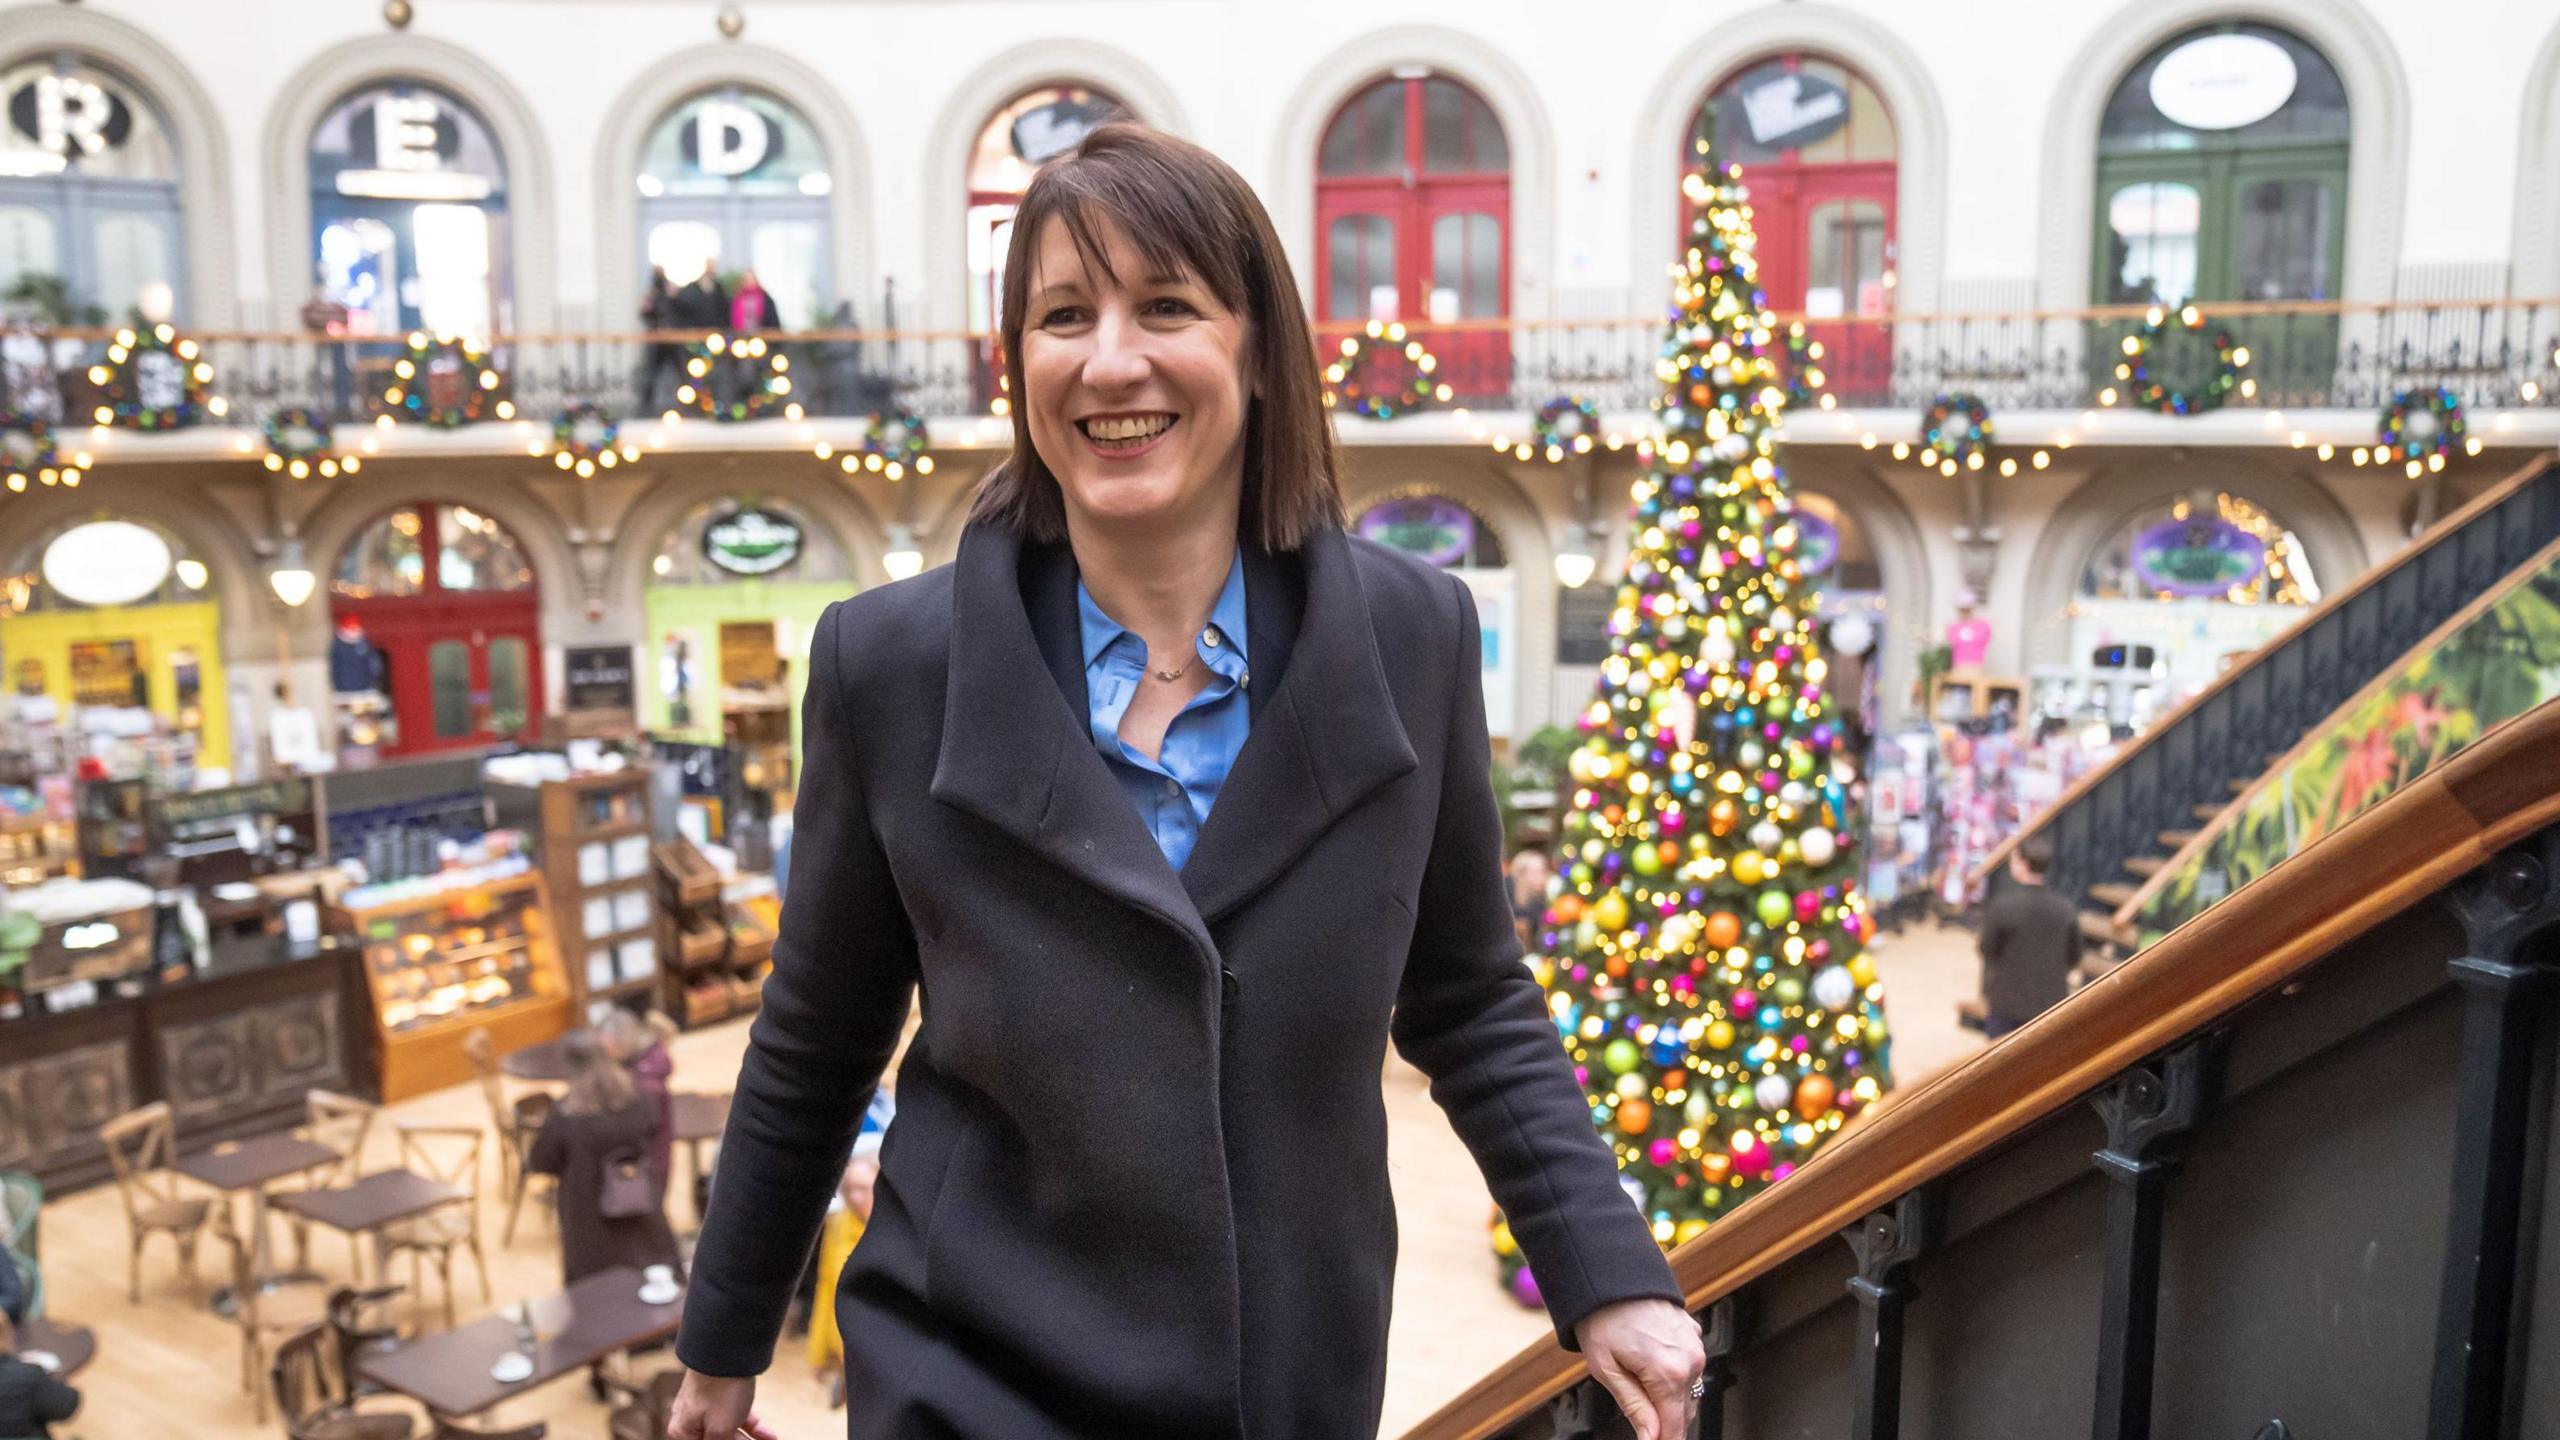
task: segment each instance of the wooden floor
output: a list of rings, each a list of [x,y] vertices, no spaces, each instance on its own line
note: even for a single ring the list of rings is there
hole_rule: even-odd
[[[165,1236],[146,1255],[142,1304],[127,1304],[125,1282],[128,1239],[115,1191],[108,1186],[49,1201],[42,1224],[50,1311],[58,1320],[92,1325],[100,1339],[100,1359],[80,1377],[85,1410],[61,1435],[89,1440],[272,1440],[282,1428],[253,1423],[250,1401],[238,1386],[238,1332],[183,1288]],[[1495,1290],[1485,1228],[1490,1204],[1476,1170],[1427,1095],[1419,1073],[1393,1060],[1382,1080],[1391,1133],[1390,1163],[1402,1237],[1382,1434],[1398,1435],[1516,1350],[1549,1334],[1543,1315],[1522,1310]],[[1952,1025],[1953,1003],[1976,986],[1970,935],[1928,927],[1889,939],[1880,948],[1897,1038],[1897,1069],[1904,1084],[1976,1049],[1980,1041]],[[559,1289],[556,1230],[530,1205],[512,1247],[498,1243],[502,1208],[483,1199],[483,1226],[498,1303]],[[795,1340],[788,1340],[760,1391],[759,1408],[787,1440],[827,1440],[844,1432]],[[523,1398],[484,1420],[547,1420],[553,1440],[603,1440],[605,1412],[573,1378]],[[745,1042],[744,1021],[682,1036],[676,1044],[676,1087],[712,1091],[729,1089]],[[477,1092],[465,1086],[392,1106],[389,1115],[429,1123],[480,1123],[487,1117]],[[314,1238],[315,1268],[344,1277],[348,1258],[342,1236],[320,1231]],[[466,1260],[456,1267],[465,1321],[488,1310]],[[383,1125],[368,1148],[369,1165],[396,1164],[396,1145]],[[209,1239],[199,1255],[208,1285],[223,1248]],[[442,1320],[433,1306],[421,1319],[431,1328]],[[483,1190],[497,1191],[493,1158]],[[677,1200],[679,1227],[691,1221]]]

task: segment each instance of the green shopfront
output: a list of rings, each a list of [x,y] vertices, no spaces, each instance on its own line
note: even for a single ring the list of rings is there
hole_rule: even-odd
[[[638,687],[643,727],[665,738],[752,746],[788,742],[796,770],[798,717],[811,632],[827,604],[853,593],[853,568],[838,538],[793,506],[768,498],[740,494],[697,506],[668,534],[653,558],[644,596],[646,630]]]

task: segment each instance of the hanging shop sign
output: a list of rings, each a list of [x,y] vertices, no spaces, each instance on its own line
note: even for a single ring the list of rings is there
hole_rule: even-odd
[[[712,565],[734,574],[751,577],[767,575],[791,564],[801,551],[805,536],[799,523],[775,511],[746,504],[711,519],[704,527],[701,544],[704,556]]]
[[[629,711],[636,707],[635,672],[632,647],[626,646],[570,647],[563,652],[567,691],[566,708],[573,711],[600,710]]]
[[[1820,76],[1771,66],[1742,82],[1732,103],[1739,109],[1742,127],[1756,145],[1772,151],[1800,149],[1833,135],[1847,123],[1850,97],[1844,87]]]
[[[1062,96],[1021,113],[1010,126],[1010,141],[1013,152],[1027,164],[1036,167],[1071,149],[1101,125],[1120,116],[1119,106],[1098,95],[1080,99]]]
[[[682,157],[701,174],[730,180],[750,175],[781,152],[780,130],[768,117],[742,101],[722,98],[703,99],[679,134]]]
[[[2255,579],[2267,566],[2265,550],[2260,541],[2241,526],[2216,517],[2192,516],[2156,524],[2136,534],[2132,548],[2132,568],[2142,587],[2181,597],[2211,597]]]
[[[7,104],[10,127],[39,152],[69,164],[124,145],[134,128],[133,110],[124,98],[83,74],[46,74],[24,83],[10,93]]]
[[[40,566],[44,579],[58,594],[78,603],[97,607],[131,604],[154,593],[170,578],[175,561],[165,539],[145,526],[118,520],[103,520],[77,526],[56,537],[44,550]]]
[[[2167,119],[2192,129],[2208,131],[2236,130],[2275,114],[2293,95],[2298,77],[2295,62],[2282,45],[2261,36],[2241,32],[2202,36],[2170,51],[2155,66],[2148,86],[2152,103]]]
[[[1475,546],[1475,519],[1471,512],[1455,502],[1434,495],[1385,501],[1372,507],[1360,516],[1356,531],[1365,538],[1423,559],[1436,566],[1447,567],[1462,562]]]

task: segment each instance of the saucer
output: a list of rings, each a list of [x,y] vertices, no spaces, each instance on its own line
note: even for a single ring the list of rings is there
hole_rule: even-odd
[[[18,1359],[49,1372],[57,1372],[60,1368],[61,1363],[58,1356],[48,1351],[31,1349],[19,1352]]]
[[[492,1365],[489,1373],[492,1379],[503,1384],[512,1384],[529,1378],[534,1370],[532,1358],[519,1352],[510,1352],[501,1356]]]
[[[682,1295],[681,1286],[671,1280],[660,1284],[644,1284],[638,1290],[637,1297],[642,1303],[655,1306],[673,1304]]]

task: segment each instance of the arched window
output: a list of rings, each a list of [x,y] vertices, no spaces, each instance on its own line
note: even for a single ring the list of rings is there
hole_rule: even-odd
[[[531,591],[535,585],[534,574],[514,536],[492,518],[460,505],[421,505],[398,508],[372,523],[343,553],[332,593],[358,599],[422,596],[444,592],[483,593]]]
[[[643,263],[663,269],[675,286],[689,285],[707,271],[734,279],[750,270],[772,298],[784,327],[815,326],[836,298],[831,270],[830,161],[809,121],[789,103],[758,91],[731,86],[691,97],[662,116],[643,150],[638,183]]]
[[[1882,398],[1890,384],[1891,335],[1882,327],[1839,323],[1891,314],[1896,282],[1897,138],[1893,119],[1875,88],[1853,70],[1815,55],[1786,54],[1750,65],[1718,84],[1693,117],[1691,135],[1710,140],[1713,160],[1743,165],[1753,214],[1759,283],[1773,309],[1806,315],[1813,337],[1825,346],[1830,390],[1849,399]],[[1685,248],[1693,210],[1684,203],[1679,244]],[[1693,145],[1677,158],[1683,175],[1699,158]]]
[[[149,522],[115,519],[85,521],[65,528],[36,549],[20,571],[5,578],[5,596],[9,613],[40,613],[87,609],[105,605],[138,606],[215,601],[208,567],[178,533]]]
[[[2071,667],[2102,679],[2118,671],[2166,684],[2156,698],[2161,704],[2208,684],[2232,655],[2258,648],[2320,599],[2323,586],[2310,551],[2284,521],[2244,495],[2206,490],[2145,509],[2115,526],[2089,554],[2082,567],[2071,612]],[[2115,716],[2138,726],[2146,717]]]
[[[1517,577],[1496,529],[1469,505],[1443,494],[1418,489],[1389,496],[1366,505],[1353,523],[1353,533],[1426,560],[1465,581],[1475,599],[1481,638],[1481,677],[1490,733],[1497,738],[1513,734],[1518,698]]]
[[[398,334],[413,330],[481,338],[512,326],[505,160],[483,118],[464,101],[427,85],[397,82],[366,87],[342,99],[323,116],[310,139],[312,247],[321,292],[345,309],[351,334]]]
[[[467,506],[427,502],[395,509],[361,530],[341,555],[331,585],[333,686],[341,695],[378,691],[390,696],[390,723],[381,727],[384,754],[410,754],[500,741],[529,734],[543,710],[537,577],[519,540],[496,520]]]
[[[990,116],[980,131],[968,159],[969,198],[964,241],[969,271],[968,316],[971,331],[990,337],[983,343],[976,380],[980,400],[993,401],[1004,389],[1003,362],[994,334],[1000,321],[1002,278],[1020,200],[1036,170],[1050,159],[1070,151],[1093,130],[1106,123],[1137,120],[1135,112],[1117,98],[1097,88],[1076,84],[1042,85],[1017,96]]]
[[[1510,157],[1504,128],[1488,104],[1462,82],[1418,68],[1403,69],[1355,94],[1338,110],[1323,132],[1318,154],[1316,278],[1319,334],[1329,343],[1375,319],[1446,326],[1507,317],[1509,294]],[[1507,392],[1509,349],[1503,331],[1462,331],[1429,337],[1442,376],[1463,399]]]
[[[102,324],[184,317],[181,204],[176,149],[159,108],[140,88],[83,57],[66,55],[26,61],[0,72],[0,235],[0,294],[28,285],[58,299],[38,302],[73,323]]]

